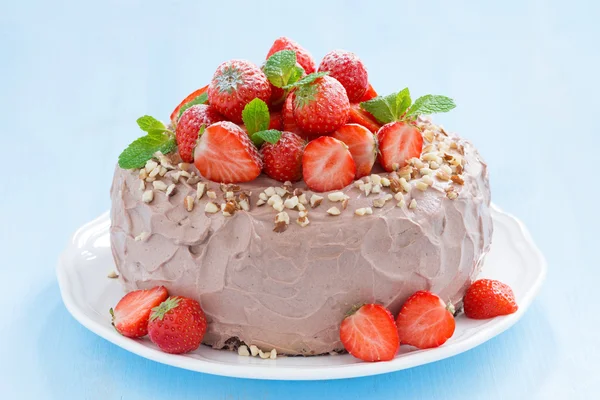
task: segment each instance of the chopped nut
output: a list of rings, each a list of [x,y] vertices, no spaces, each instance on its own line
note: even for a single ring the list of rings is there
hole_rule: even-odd
[[[205,192],[206,188],[206,184],[204,183],[198,183],[197,185],[197,189],[196,196],[197,200],[200,200],[203,196]]]
[[[373,200],[373,207],[377,208],[381,208],[385,205],[386,201],[382,198],[378,198]]]
[[[176,193],[177,189],[175,184],[172,184],[167,187],[166,194],[167,197],[170,197]]]
[[[187,178],[191,178],[192,176],[189,172],[185,171],[181,170],[183,171],[179,171],[180,176]]]
[[[434,148],[433,144],[430,144],[426,146],[422,149],[422,153],[426,153],[430,152],[435,149]]]
[[[403,193],[399,192],[395,194],[394,197],[395,200],[400,201],[404,199]]]
[[[230,200],[234,198],[235,197],[234,192],[230,191],[227,191],[225,194],[225,199]]]
[[[408,180],[411,176],[413,172],[413,168],[411,165],[407,165],[398,171],[398,175]]]
[[[235,202],[233,201],[227,201],[227,202],[223,204],[221,208],[222,210],[223,215],[229,217],[233,215],[237,210],[237,206]]]
[[[155,181],[156,179],[156,177],[147,177],[146,180],[146,182],[151,183]]]
[[[401,166],[397,163],[393,163],[392,166],[392,170],[394,171],[398,171],[398,170],[400,167]]]
[[[284,210],[284,205],[283,201],[281,201],[273,204],[273,207],[276,211],[281,212]]]
[[[299,188],[295,188],[292,193],[293,197],[294,196],[300,197],[303,193],[303,191]]]
[[[158,163],[153,160],[149,160],[146,162],[145,169],[148,175],[149,174],[158,166]]]
[[[409,184],[405,178],[400,178],[400,184],[405,192],[409,193],[411,189],[411,185]]]
[[[288,192],[285,188],[281,187],[276,187],[275,189],[275,193],[281,197],[285,196]]]
[[[371,192],[376,194],[381,192],[381,185],[379,184],[374,184],[372,188]]]
[[[292,197],[287,199],[284,203],[284,207],[290,209],[294,209],[299,203],[297,195]]]
[[[432,142],[434,138],[434,133],[430,130],[426,129],[423,134],[423,136],[428,142]]]
[[[275,225],[273,231],[277,233],[281,233],[288,229],[289,221],[289,216],[287,224],[284,220],[275,220]]]
[[[349,198],[344,198],[346,199],[342,200],[342,208],[344,211],[347,207],[349,202]]]
[[[337,192],[335,192],[328,194],[328,199],[333,202],[339,202],[349,197],[342,192],[340,191]]]
[[[266,353],[261,350],[259,350],[259,357],[262,359],[266,359],[270,358],[270,352],[266,352]]]
[[[297,209],[300,211],[302,211],[306,210],[306,207],[301,203],[300,203],[297,205]]]
[[[111,270],[107,275],[108,278],[113,279],[118,278],[119,275],[113,270]]]
[[[273,196],[276,192],[274,187],[269,187],[265,189],[264,192],[265,193],[267,197],[269,197]]]
[[[314,208],[318,207],[321,203],[324,197],[314,194],[311,196],[310,203],[311,207]]]
[[[437,153],[438,152],[427,152],[429,153],[424,153],[421,158],[422,160],[427,161],[436,161],[439,157]]]
[[[429,175],[433,174],[433,172],[430,168],[426,167],[422,168],[419,171],[421,175]]]
[[[292,182],[290,181],[285,181],[283,185],[283,186],[287,187],[291,187],[292,186]]]
[[[369,177],[371,177],[371,182],[375,185],[381,185],[381,176],[377,174],[373,174]]]
[[[336,207],[331,207],[331,208],[327,210],[328,215],[337,216],[341,214],[341,211]]]
[[[206,193],[208,197],[209,198],[213,200],[217,198],[217,195],[215,191],[213,190],[208,190]]]
[[[188,185],[192,186],[196,184],[200,181],[200,177],[196,176],[191,176],[193,177],[188,178],[187,183]]]
[[[251,345],[250,348],[250,352],[253,357],[258,355],[260,350],[259,350],[257,346],[253,345]]]
[[[308,215],[308,212],[306,211],[301,211],[298,213],[299,217],[304,217]]]
[[[256,204],[257,207],[264,206],[262,205],[266,204],[266,201],[265,201],[261,199],[259,199]]]
[[[144,190],[145,192],[145,183],[147,183],[143,180],[140,180],[139,186],[139,190],[143,192]]]
[[[153,184],[154,189],[157,190],[162,191],[166,191],[167,189],[167,185],[162,181],[154,181]]]
[[[388,187],[392,184],[391,183],[390,179],[389,179],[385,177],[381,179],[381,185],[384,187]]]
[[[404,199],[400,200],[396,205],[396,207],[400,207],[401,208],[405,206],[406,205]]]
[[[181,176],[181,172],[175,172],[171,174],[171,178],[174,183],[178,183]]]
[[[458,193],[455,191],[451,191],[447,192],[447,197],[452,200],[456,199],[458,197]]]
[[[401,191],[402,190],[402,186],[399,179],[395,177],[393,177],[390,181],[390,188],[392,192],[397,193]]]
[[[238,349],[238,355],[243,356],[250,356],[250,353],[248,347],[244,345],[241,345]]]
[[[415,209],[417,207],[417,203],[416,199],[412,199],[409,205],[410,210],[411,209]]]
[[[153,191],[151,190],[147,190],[143,193],[142,197],[142,201],[145,203],[150,203],[153,201],[154,195]]]
[[[436,174],[436,177],[441,180],[443,181],[447,181],[450,180],[450,175],[443,170],[439,170]]]
[[[218,212],[219,210],[219,208],[216,204],[212,202],[208,202],[205,206],[205,212],[213,214]]]
[[[184,162],[178,164],[179,169],[184,171],[188,171],[191,165],[191,164]]]
[[[450,148],[453,149],[457,149],[458,147],[457,143],[454,141],[453,140],[450,144]]]
[[[421,180],[423,182],[429,186],[432,186],[434,182],[433,183],[433,179],[428,175],[426,175],[422,177]]]
[[[373,188],[373,184],[370,182],[366,183],[365,182],[364,188],[365,196],[367,196],[368,197],[372,191]]]
[[[268,199],[267,204],[272,206],[276,203],[283,202],[282,198],[278,195],[276,194],[274,195],[273,195]]]
[[[298,200],[300,204],[304,205],[308,204],[308,201],[306,197],[306,194],[303,193],[298,196]]]
[[[194,206],[194,197],[190,196],[186,196],[184,199],[184,203],[185,209],[189,212],[191,212],[193,210]]]
[[[249,211],[250,209],[250,207],[249,198],[241,198],[241,195],[238,203],[241,209],[245,211]]]
[[[136,236],[134,240],[137,242],[138,241],[140,241],[145,242],[150,236],[150,234],[151,233],[143,231],[145,232],[141,232],[138,236]]]
[[[432,161],[429,163],[430,169],[435,170],[437,170],[440,166],[440,164],[435,161]]]
[[[452,169],[449,165],[445,164],[443,164],[442,166],[441,164],[440,170],[448,174],[448,175],[452,174]]]
[[[159,168],[159,174],[161,177],[165,177],[164,176],[167,172],[168,171],[166,167],[162,165]]]
[[[304,216],[300,216],[296,219],[296,223],[302,227],[303,227],[307,226],[310,222],[305,214]]]
[[[455,170],[456,174],[462,174],[463,170],[463,168],[461,164],[457,165],[456,164]]]
[[[453,182],[460,185],[464,185],[464,181],[462,177],[459,175],[452,175],[451,178],[452,182]]]
[[[264,201],[265,202],[267,201],[269,197],[265,194],[267,193],[261,192],[259,195],[259,199]]]
[[[276,349],[272,349],[270,353],[270,357],[268,358],[272,359],[276,359],[277,357],[277,353]]]
[[[157,176],[159,174],[160,170],[160,166],[157,165],[148,175],[149,178],[153,178]]]
[[[450,185],[444,189],[446,193],[447,192],[453,191],[455,190],[454,186]]]
[[[364,185],[364,181],[360,179],[354,182],[354,187],[359,188],[360,188],[361,185]],[[361,190],[362,192],[362,189]]]
[[[383,197],[384,201],[388,201],[392,199],[393,197],[393,195],[388,193],[389,194],[385,194]]]
[[[141,168],[143,169],[140,169],[138,176],[141,180],[145,180],[147,178],[148,174],[145,168]]]
[[[416,182],[415,187],[420,190],[422,191],[426,191],[429,187],[426,183],[421,180],[420,180]]]
[[[366,208],[359,208],[355,210],[355,215],[362,216],[364,216],[366,213]]]

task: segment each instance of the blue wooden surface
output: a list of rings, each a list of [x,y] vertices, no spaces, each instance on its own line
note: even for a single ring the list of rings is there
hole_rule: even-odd
[[[134,1],[70,2],[13,1],[0,4],[0,138],[1,154],[0,237],[3,307],[0,319],[0,399],[387,399],[391,398],[500,399],[598,398],[600,392],[594,382],[600,370],[600,354],[596,332],[600,327],[596,289],[600,275],[598,257],[598,140],[599,3],[578,1],[427,2],[306,1],[296,2],[250,2]],[[459,108],[438,120],[475,142],[490,165],[494,202],[524,220],[549,261],[548,279],[531,309],[514,328],[474,350],[437,363],[383,376],[326,382],[274,382],[231,379],[189,372],[144,360],[102,340],[78,324],[62,306],[54,273],[56,258],[74,229],[109,208],[108,190],[116,157],[138,133],[134,119],[146,113],[166,119],[174,104],[192,90],[206,83],[218,63],[231,58],[247,58],[260,63],[275,37],[285,34],[303,43],[318,60],[333,47],[356,51],[368,66],[372,83],[383,93],[409,86],[414,94],[441,93],[455,97]]]

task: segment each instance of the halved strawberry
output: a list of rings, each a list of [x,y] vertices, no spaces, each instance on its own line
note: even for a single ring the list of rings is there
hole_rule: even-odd
[[[354,103],[350,105],[349,123],[356,123],[365,127],[371,131],[371,132],[376,133],[380,129],[382,125],[368,112],[362,109],[359,103]]]
[[[370,174],[377,156],[377,146],[374,134],[363,126],[356,124],[346,124],[333,133],[331,137],[338,139],[347,145],[356,165],[356,173],[355,178],[357,179]]]
[[[343,320],[340,327],[340,338],[345,348],[351,355],[364,361],[388,361],[394,358],[399,347],[399,340],[397,331],[392,314],[383,306],[376,304],[367,304],[362,306]]]
[[[420,131],[413,125],[406,122],[399,121],[386,124],[377,132],[377,137],[379,145],[380,156],[379,160],[384,169],[389,172],[402,167],[406,165],[407,160],[414,157],[420,157],[422,151],[423,141],[423,137]]]
[[[238,126],[231,122],[223,121],[209,126],[200,137],[194,153],[194,163],[202,176],[212,181],[224,183],[239,183],[253,180],[260,175],[262,168],[262,161],[259,153],[247,134]]]
[[[498,316],[511,314],[517,311],[518,309],[512,289],[507,285],[497,280],[481,279],[474,282],[468,289],[464,297],[464,310],[466,317],[474,319],[486,319]]]
[[[112,317],[112,323],[116,330],[124,336],[132,338],[137,338],[145,336],[148,332],[148,327],[149,317],[152,309],[160,304],[167,299],[168,295],[167,289],[163,286],[159,286],[151,289],[133,291],[125,295],[114,308],[109,310]]]
[[[360,102],[362,102],[370,100],[378,96],[377,92],[375,90],[370,83],[369,83],[366,91],[362,97],[359,101]]]
[[[313,140],[306,146],[302,160],[302,166],[305,183],[312,191],[322,192],[341,189],[352,183],[356,172],[356,166],[348,147],[342,142],[326,135]]]
[[[193,100],[197,97],[205,93],[208,89],[208,85],[207,85],[195,91],[190,94],[182,101],[179,104],[170,115],[171,122],[175,125],[176,125],[181,107],[187,103]]]
[[[432,348],[437,347],[445,343],[453,334],[455,330],[455,321],[453,315],[447,308],[446,304],[436,295],[427,291],[418,291],[407,300],[402,307],[396,321],[400,343],[414,346],[420,349]]]

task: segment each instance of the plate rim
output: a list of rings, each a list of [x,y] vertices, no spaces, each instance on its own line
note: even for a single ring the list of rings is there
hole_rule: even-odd
[[[82,232],[106,218],[108,211],[82,226],[72,235],[66,248],[62,251],[57,263],[56,272],[62,300],[69,313],[87,329],[106,340],[132,353],[159,363],[198,372],[229,377],[272,380],[331,380],[369,376],[398,371],[445,359],[472,349],[502,333],[514,325],[525,313],[539,292],[547,273],[547,262],[523,222],[511,214],[504,211],[492,203],[490,207],[492,211],[509,219],[518,229],[529,249],[537,260],[539,271],[531,287],[519,301],[519,308],[516,313],[490,320],[493,324],[484,326],[467,338],[450,346],[442,346],[435,349],[416,351],[412,354],[419,354],[418,362],[402,357],[396,357],[393,361],[373,363],[362,362],[346,365],[324,366],[314,366],[304,369],[277,365],[275,360],[266,365],[211,362],[179,355],[168,354],[148,347],[139,341],[121,336],[94,321],[78,306],[69,289],[70,277],[65,266],[67,254]]]

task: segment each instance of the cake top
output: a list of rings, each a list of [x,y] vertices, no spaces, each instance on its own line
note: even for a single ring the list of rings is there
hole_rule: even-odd
[[[463,184],[464,149],[458,138],[450,136],[440,127],[434,125],[422,115],[448,111],[456,107],[451,98],[428,94],[412,101],[408,88],[386,96],[379,96],[370,84],[365,66],[354,53],[338,49],[328,53],[317,68],[311,55],[296,43],[286,38],[276,39],[261,68],[247,60],[230,60],[219,65],[209,84],[187,96],[171,113],[169,125],[149,116],[143,116],[136,121],[146,134],[130,144],[119,157],[119,168],[138,170],[144,186],[143,201],[152,202],[153,190],[146,190],[146,183],[152,183],[154,190],[163,190],[169,197],[183,178],[187,185],[197,185],[196,200],[206,195],[213,200],[217,199],[210,183],[222,189],[224,202],[208,202],[205,212],[221,212],[227,216],[250,207],[251,195],[243,186],[255,188],[263,182],[265,176],[280,183],[262,187],[256,206],[267,205],[276,209],[275,230],[282,231],[290,222],[285,209],[299,210],[298,225],[308,225],[307,206],[316,208],[324,197],[340,204],[327,208],[327,214],[334,216],[347,208],[349,196],[345,192],[352,185],[367,197],[371,194],[382,194],[371,202],[375,209],[394,199],[399,207],[406,205],[402,193],[408,193],[411,184],[424,191],[438,183],[451,200],[459,196],[455,186]],[[371,206],[354,210],[357,216],[373,213]],[[183,207],[193,209],[194,197],[187,196]],[[166,175],[174,182],[169,184],[160,179]],[[417,207],[411,200],[408,208]]]

